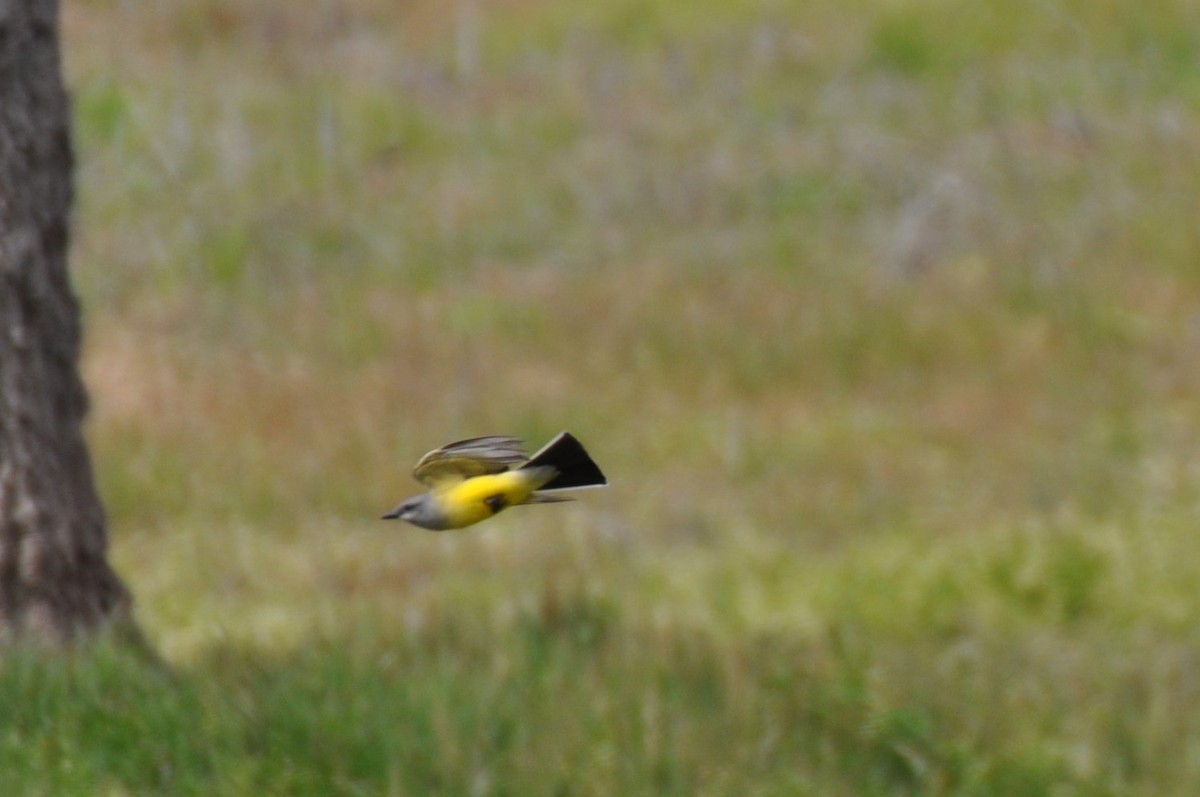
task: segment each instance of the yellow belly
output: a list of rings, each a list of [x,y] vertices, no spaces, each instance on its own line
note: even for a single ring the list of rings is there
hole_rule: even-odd
[[[482,521],[510,506],[524,503],[545,480],[528,471],[515,470],[493,475],[477,476],[440,489],[438,493],[439,504],[445,515],[448,528],[462,528]]]

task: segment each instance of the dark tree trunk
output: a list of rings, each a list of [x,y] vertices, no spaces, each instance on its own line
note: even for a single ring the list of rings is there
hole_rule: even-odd
[[[66,263],[69,215],[72,196],[72,159],[68,103],[60,72],[57,0],[0,0],[0,649],[20,639],[39,644],[65,644],[117,621],[127,628],[130,603],[128,593],[106,561],[106,528],[81,430],[87,396],[77,370],[80,340],[79,310],[68,281]]]

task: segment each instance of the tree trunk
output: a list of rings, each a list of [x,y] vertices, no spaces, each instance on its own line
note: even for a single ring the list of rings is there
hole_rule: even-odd
[[[69,131],[69,107],[60,72],[57,0],[0,0],[0,649],[18,641],[55,645],[68,643],[119,620],[123,628],[130,622],[130,595],[107,563],[105,522],[82,433],[87,398],[78,371],[80,336],[79,310],[68,281],[66,264],[73,160]]]

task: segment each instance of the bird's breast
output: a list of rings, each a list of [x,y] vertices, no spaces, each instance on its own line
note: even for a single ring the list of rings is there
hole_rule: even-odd
[[[459,528],[473,524],[492,516],[505,508],[527,501],[537,484],[518,470],[498,474],[473,477],[443,489],[439,500],[451,528]]]

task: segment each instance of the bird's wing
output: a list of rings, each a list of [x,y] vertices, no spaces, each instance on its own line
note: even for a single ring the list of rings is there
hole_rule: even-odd
[[[508,436],[485,436],[454,442],[429,452],[420,459],[414,468],[413,475],[416,480],[431,487],[451,481],[459,481],[476,476],[501,473],[527,461],[528,456],[520,439]]]

